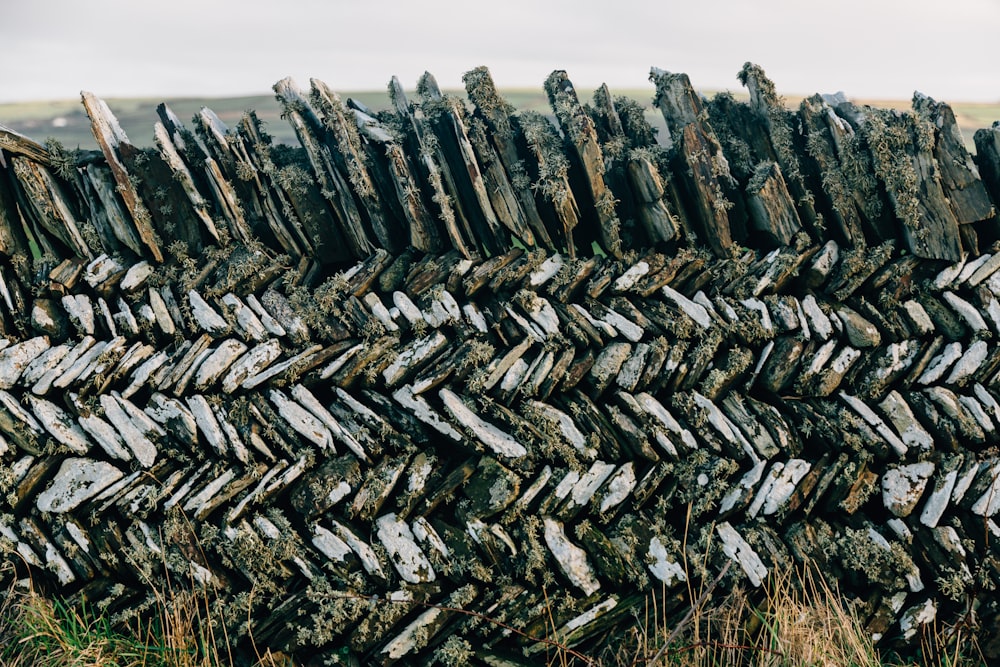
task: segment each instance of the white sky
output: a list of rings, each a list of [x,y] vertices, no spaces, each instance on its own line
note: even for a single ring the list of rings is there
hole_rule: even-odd
[[[443,88],[461,87],[461,73],[479,65],[487,64],[499,86],[538,88],[552,69],[565,69],[580,87],[647,88],[649,66],[689,74],[696,88],[738,90],[736,74],[747,59],[761,65],[783,94],[845,91],[850,97],[909,98],[915,89],[944,101],[1000,101],[1000,59],[996,48],[1000,27],[1000,0],[523,0],[464,0],[278,0],[0,0],[0,102],[76,97],[82,88],[104,97],[222,96],[267,93],[276,80],[290,74],[304,86],[312,76],[322,79],[336,90],[382,89],[394,73],[410,88],[425,69],[434,73]]]

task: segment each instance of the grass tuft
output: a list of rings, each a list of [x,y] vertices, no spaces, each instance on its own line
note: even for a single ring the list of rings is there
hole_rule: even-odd
[[[5,565],[0,571],[0,581],[9,581],[7,588],[0,593],[0,667],[221,667],[235,664],[233,656],[221,651],[214,635],[208,597],[204,594],[170,587],[156,593],[152,616],[146,619],[140,616],[119,623],[113,622],[109,614],[84,601],[74,602],[39,592],[30,579],[15,579],[14,567]],[[256,655],[254,667],[292,667],[291,659],[268,651]]]
[[[736,667],[982,667],[989,664],[977,647],[974,629],[964,626],[926,628],[916,654],[907,659],[882,654],[852,606],[815,566],[809,564],[774,570],[761,590],[751,591],[739,587],[720,595],[716,589],[727,572],[688,591],[691,601],[681,619],[665,591],[648,596],[645,605],[637,609],[617,645],[605,646],[590,656],[560,642],[557,636],[545,639],[547,667]],[[75,603],[37,591],[29,579],[17,579],[12,565],[0,566],[0,580],[7,590],[0,590],[0,667],[83,667],[113,665],[117,667],[220,667],[238,664],[259,667],[294,667],[297,663],[283,654],[255,649],[256,655],[238,660],[219,648],[229,642],[214,636],[212,627],[222,627],[221,619],[213,618],[208,594],[168,587],[157,593],[152,615],[145,621],[112,622],[109,615],[88,603]],[[445,661],[459,665],[476,653],[469,643],[453,637]],[[554,633],[555,621],[549,618],[549,629]]]

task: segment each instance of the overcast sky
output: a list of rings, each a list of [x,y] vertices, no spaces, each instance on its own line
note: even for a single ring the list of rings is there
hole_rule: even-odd
[[[72,98],[83,88],[104,97],[143,96],[220,96],[266,93],[277,79],[290,75],[305,85],[310,77],[321,78],[336,90],[382,89],[393,74],[409,89],[425,69],[434,73],[442,87],[460,87],[463,71],[487,64],[499,86],[539,88],[552,69],[566,69],[576,85],[645,89],[650,66],[689,74],[697,89],[739,89],[736,74],[747,59],[761,65],[783,94],[845,91],[850,97],[909,98],[915,89],[945,101],[1000,101],[1000,0],[557,0],[496,0],[489,2],[442,0],[278,0],[169,0],[0,0],[0,102]]]

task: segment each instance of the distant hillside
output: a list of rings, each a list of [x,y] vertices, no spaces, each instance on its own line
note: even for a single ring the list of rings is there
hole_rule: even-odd
[[[273,95],[254,96],[219,98],[174,98],[165,100],[152,98],[112,98],[106,100],[130,138],[136,145],[147,146],[153,143],[152,128],[157,119],[155,107],[164,100],[182,120],[189,120],[201,107],[208,106],[227,124],[235,123],[246,109],[254,109],[276,141],[295,143],[293,130],[280,116],[280,108]],[[0,123],[39,141],[52,138],[71,148],[97,149],[82,105],[77,99],[0,104]],[[955,103],[945,100],[951,104],[968,148],[974,152],[972,137],[976,129],[987,127],[1000,118],[1000,104]],[[503,90],[504,95],[516,108],[551,113],[544,93],[540,90]],[[651,107],[653,91],[645,89],[611,90],[616,95],[626,95],[649,106],[647,117],[654,127],[663,128],[662,116]],[[377,111],[389,106],[387,94],[383,91],[341,92],[343,98],[353,97]],[[910,100],[853,100],[857,103],[886,108],[910,109]],[[802,97],[790,96],[785,99],[790,107],[797,107]],[[589,100],[593,90],[577,89],[584,99]],[[445,91],[463,96],[465,91]],[[735,96],[744,97],[742,90]]]

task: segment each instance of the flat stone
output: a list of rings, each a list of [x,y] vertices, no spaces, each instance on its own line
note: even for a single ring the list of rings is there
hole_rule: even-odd
[[[589,373],[598,392],[603,392],[612,381],[616,379],[624,363],[632,354],[633,349],[631,344],[626,342],[615,342],[607,345],[598,356],[590,370]]]
[[[388,332],[395,332],[399,330],[399,326],[394,320],[390,310],[386,307],[377,293],[373,292],[368,292],[362,299],[364,303],[368,308],[371,313],[382,325]]]
[[[984,319],[980,313],[972,304],[958,296],[952,292],[944,292],[943,297],[948,304],[970,328],[977,332],[987,331],[988,327]]]
[[[19,383],[23,386],[31,386],[47,373],[53,370],[73,349],[75,345],[63,344],[54,346],[47,349],[30,362],[23,371],[19,379]]]
[[[439,395],[443,402],[446,410],[454,419],[464,427],[471,436],[477,439],[493,452],[509,458],[518,458],[527,455],[527,449],[513,437],[492,424],[482,419],[466,406],[460,397],[447,389],[440,389]]]
[[[195,394],[186,398],[188,409],[197,429],[204,437],[206,442],[217,454],[225,456],[229,449],[226,438],[209,402],[199,394]]]
[[[524,380],[524,376],[528,374],[528,370],[532,367],[523,359],[518,359],[507,371],[500,382],[500,390],[504,396],[508,396],[514,393]],[[420,389],[420,385],[414,385],[414,389]]]
[[[668,286],[664,286],[661,291],[663,295],[700,326],[705,329],[711,327],[713,323],[710,314],[705,308]]]
[[[62,513],[70,511],[97,495],[103,490],[123,477],[123,472],[111,463],[83,458],[69,458],[62,462],[58,471],[50,484],[36,499],[36,507],[40,512]]]
[[[147,261],[143,260],[132,265],[126,272],[119,284],[119,288],[124,292],[133,292],[143,287],[149,277],[154,271],[154,267]]]
[[[331,531],[317,524],[313,526],[313,532],[312,543],[319,551],[329,559],[336,562],[344,562],[352,552],[351,548],[347,544]]]
[[[382,568],[377,554],[371,546],[357,535],[347,526],[336,521],[332,521],[334,534],[351,548],[361,562],[363,568],[368,574],[384,580],[389,579]]]
[[[539,328],[549,337],[556,335],[560,332],[561,326],[558,315],[548,300],[532,292],[527,292],[527,296],[522,301],[522,307],[524,311]]]
[[[246,303],[257,316],[268,333],[275,336],[281,337],[287,335],[285,328],[269,313],[257,299],[255,295],[250,294],[246,296]]]
[[[461,310],[454,296],[447,289],[440,289],[433,297],[430,301],[427,308],[423,312],[424,318],[431,327],[436,328],[460,321],[461,319]]]
[[[128,461],[132,459],[132,454],[126,447],[125,443],[112,425],[97,415],[92,413],[79,417],[78,421],[82,429],[91,436],[108,455],[119,460]]]
[[[85,281],[93,288],[103,283],[114,274],[119,272],[123,269],[117,261],[105,254],[102,254],[89,263],[86,268],[83,276]]]
[[[256,346],[242,356],[232,365],[222,381],[222,388],[225,393],[233,393],[245,380],[259,373],[281,356],[282,352],[280,342],[276,339],[271,339]]]
[[[968,347],[965,352],[952,368],[951,372],[945,382],[947,384],[955,384],[967,378],[977,371],[985,360],[989,353],[989,347],[986,342],[982,340],[978,340]]]
[[[260,342],[268,338],[268,332],[255,312],[238,297],[230,292],[220,298],[223,305],[231,317],[235,317],[235,329],[244,339]]]
[[[380,517],[375,521],[378,540],[384,546],[395,569],[403,580],[412,584],[417,584],[433,582],[436,576],[431,563],[415,541],[415,536],[407,523],[399,519],[394,512]]]
[[[248,350],[247,346],[239,340],[232,338],[223,341],[204,359],[198,367],[195,377],[195,389],[200,391],[211,385],[226,373],[234,362]]]
[[[816,286],[823,284],[839,261],[839,247],[834,240],[830,240],[816,253],[808,270],[807,275],[809,284]]]
[[[628,462],[617,470],[604,487],[599,509],[602,514],[617,506],[626,500],[638,484],[635,472],[635,462]]]
[[[16,383],[30,363],[50,347],[49,341],[46,336],[40,336],[3,348],[0,352],[0,389],[9,389]]]
[[[645,332],[642,328],[627,318],[611,308],[608,307],[602,319],[616,330],[621,336],[634,343],[638,343],[642,338]]]
[[[834,330],[829,318],[819,305],[814,295],[808,294],[800,302],[803,313],[807,316],[809,327],[824,341],[829,339],[833,335]]]
[[[926,369],[916,381],[920,384],[928,385],[940,380],[952,365],[963,356],[963,347],[960,342],[956,341],[949,344],[937,355],[930,361]]]
[[[169,336],[174,334],[176,330],[176,324],[170,314],[169,308],[162,294],[157,289],[150,287],[148,290],[148,304],[152,311],[156,322],[163,333]]]
[[[297,403],[314,415],[329,431],[336,440],[343,443],[362,460],[370,462],[369,456],[359,441],[354,437],[352,433],[339,422],[306,387],[300,384],[293,386],[290,393]],[[328,445],[332,453],[334,448],[332,442]]]
[[[212,336],[219,337],[226,334],[229,330],[229,325],[223,317],[196,291],[192,289],[188,293],[188,298],[191,310],[191,314],[194,320],[201,329]]]
[[[143,467],[148,468],[152,466],[158,454],[155,444],[148,438],[140,427],[132,419],[125,407],[126,401],[109,394],[102,394],[100,399],[101,405],[104,409],[106,419],[115,427],[128,448]]]
[[[686,581],[686,576],[682,565],[670,559],[666,547],[657,535],[650,539],[648,554],[647,566],[651,573],[664,584],[669,587],[676,583]]]
[[[779,453],[780,449],[772,436],[757,415],[753,413],[742,395],[736,392],[730,392],[720,403],[730,421],[736,425],[751,443],[759,456],[764,459],[770,459]]]
[[[66,311],[72,324],[84,335],[93,335],[95,332],[95,318],[93,305],[89,297],[83,293],[78,295],[67,295],[62,297],[61,304]]]
[[[639,261],[626,270],[616,279],[612,285],[613,292],[624,292],[634,287],[636,283],[650,272],[650,265],[644,261]]]
[[[898,517],[903,518],[909,515],[915,508],[935,468],[934,464],[928,460],[915,463],[891,468],[882,476],[881,482],[883,501],[885,507]]]
[[[881,334],[875,325],[850,308],[840,307],[836,313],[843,324],[845,334],[852,346],[862,348],[877,347],[881,342]]]
[[[928,599],[923,602],[907,609],[899,618],[899,624],[904,640],[909,641],[921,630],[921,626],[928,626],[936,620],[937,606],[933,599]]]
[[[767,461],[757,461],[755,465],[745,472],[737,483],[733,485],[723,498],[719,506],[719,516],[725,516],[737,507],[743,508],[752,494],[755,487],[760,483],[767,465]],[[747,514],[752,517],[756,515],[763,503],[763,499],[776,477],[783,468],[784,464],[778,461],[771,469],[767,478],[763,483],[757,497],[747,510]],[[702,485],[702,476],[699,476],[699,485]]]
[[[393,292],[393,303],[400,313],[407,321],[411,327],[425,327],[428,323],[419,307],[412,301],[408,295],[400,291]]]
[[[698,442],[691,431],[684,427],[680,423],[665,406],[649,393],[643,392],[634,397],[648,415],[654,418],[665,431],[675,436],[692,451],[699,448]]]
[[[50,299],[38,298],[33,301],[30,318],[32,326],[36,331],[57,339],[63,339],[68,333],[68,321],[64,312],[54,300]]]
[[[785,465],[781,473],[774,481],[764,501],[762,511],[765,516],[773,514],[779,510],[791,497],[799,483],[811,469],[811,463],[801,459],[791,459]]]
[[[333,436],[329,429],[315,416],[311,412],[277,389],[271,389],[268,395],[270,400],[275,406],[280,416],[302,437],[323,449],[332,448],[333,444]]]
[[[982,464],[983,474],[990,478],[985,490],[973,504],[971,508],[972,512],[980,516],[987,517],[993,517],[1000,509],[1000,463],[994,459],[991,466],[986,463]]]
[[[467,322],[475,329],[479,332],[485,334],[489,332],[489,327],[484,315],[474,302],[470,302],[462,305],[462,311],[465,316]]]
[[[916,418],[907,402],[896,390],[888,393],[879,406],[899,434],[902,441],[908,447],[917,447],[923,450],[930,450],[934,443],[931,435]]]
[[[600,589],[601,585],[587,559],[587,552],[570,541],[565,533],[563,524],[548,516],[543,516],[543,521],[545,542],[556,561],[560,569],[570,582],[588,596]]]
[[[530,273],[528,277],[528,283],[530,287],[537,288],[543,285],[556,275],[563,266],[565,262],[561,254],[553,254],[540,264],[537,269]]]
[[[612,326],[603,320],[596,318],[581,304],[575,303],[570,305],[573,310],[582,315],[584,319],[602,335],[608,338],[615,338],[618,334],[617,330]]]
[[[414,341],[407,345],[383,371],[383,376],[388,387],[396,386],[405,378],[409,371],[430,359],[447,346],[448,340],[444,334],[436,329],[432,334]]]
[[[842,400],[847,404],[885,439],[899,457],[904,457],[907,451],[907,446],[896,434],[867,404],[856,397],[841,391],[839,395]]]
[[[933,490],[925,503],[919,518],[921,523],[931,528],[936,527],[947,508],[957,480],[958,474],[957,463],[961,459],[957,457],[949,460],[951,470],[940,470]]]
[[[948,266],[941,270],[935,277],[932,284],[936,290],[942,290],[951,286],[953,282],[957,279],[965,267],[966,259],[963,258],[954,264]]]
[[[708,423],[717,432],[735,449],[742,449],[752,461],[758,456],[749,441],[744,437],[742,433],[729,419],[721,409],[712,401],[698,392],[694,391],[691,396],[695,404],[702,409],[707,416]]]
[[[414,394],[410,385],[405,385],[393,393],[393,398],[404,408],[420,421],[430,426],[440,433],[457,442],[462,442],[462,434],[440,415],[422,396]]]
[[[971,287],[975,287],[989,278],[1000,269],[1000,252],[992,255],[982,255],[987,260],[982,262],[966,280],[967,284]]]
[[[595,461],[588,470],[573,487],[570,497],[573,504],[578,507],[587,504],[591,500],[598,490],[617,468],[614,464],[597,461]]]
[[[749,310],[758,313],[760,317],[760,326],[769,334],[773,334],[775,329],[773,321],[769,310],[765,302],[755,298],[748,298],[740,301],[741,304]]]
[[[716,525],[716,531],[722,541],[724,553],[741,567],[753,586],[759,587],[768,574],[768,570],[759,556],[740,534],[727,522]]]
[[[25,402],[40,424],[59,442],[78,455],[85,455],[90,450],[90,443],[85,433],[67,412],[53,403],[41,398],[29,394],[24,397]]]
[[[240,385],[243,389],[252,389],[294,368],[313,368],[310,364],[315,356],[323,351],[323,345],[313,344],[296,355],[287,358],[278,363],[269,366],[243,380]]]
[[[903,309],[914,328],[917,335],[926,335],[934,332],[935,328],[932,320],[924,308],[922,304],[914,300],[908,300],[902,304]]]

